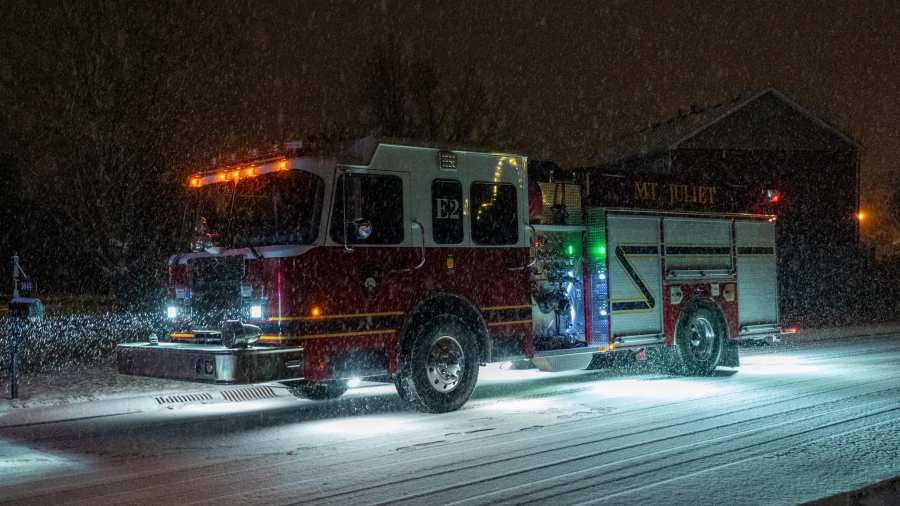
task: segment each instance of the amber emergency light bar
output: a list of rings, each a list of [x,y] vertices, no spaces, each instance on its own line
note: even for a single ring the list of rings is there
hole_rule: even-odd
[[[290,170],[291,166],[290,162],[287,158],[281,157],[277,157],[253,163],[240,164],[197,174],[191,176],[188,183],[189,187],[196,188],[212,184],[230,181],[237,181],[242,178],[254,177],[265,174],[274,172]]]

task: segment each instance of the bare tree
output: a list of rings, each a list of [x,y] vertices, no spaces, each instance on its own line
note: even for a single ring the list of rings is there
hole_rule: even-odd
[[[23,187],[32,207],[52,211],[40,237],[56,241],[43,247],[52,249],[44,260],[79,268],[84,288],[108,287],[115,294],[131,294],[156,272],[160,272],[160,250],[166,247],[172,215],[164,205],[174,197],[171,191],[178,182],[165,177],[164,141],[176,123],[173,113],[178,104],[172,88],[177,86],[179,77],[165,56],[175,26],[164,12],[149,12],[136,4],[93,0],[61,4],[51,10],[21,13],[24,18],[41,21],[13,28],[32,44],[16,48],[23,53],[8,84],[11,100],[6,105],[21,132],[18,149],[23,175]],[[31,30],[43,30],[52,37],[35,37]]]
[[[492,86],[478,73],[468,73],[457,79],[441,79],[441,74],[434,64],[416,57],[394,37],[389,37],[376,45],[370,59],[365,88],[370,120],[370,131],[380,135],[454,142],[498,145],[502,147],[514,145],[519,139],[515,126],[515,108],[502,96],[492,93]]]

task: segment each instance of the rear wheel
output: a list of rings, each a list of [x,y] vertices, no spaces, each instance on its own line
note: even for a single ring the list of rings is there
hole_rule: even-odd
[[[725,329],[720,316],[717,311],[704,307],[697,307],[687,312],[679,323],[677,333],[677,347],[680,363],[676,364],[677,372],[690,375],[710,375],[722,359],[725,334]]]
[[[477,334],[458,317],[447,314],[441,314],[417,326],[409,336],[412,341],[406,351],[396,382],[399,395],[421,411],[438,413],[456,410],[468,400],[477,382],[479,361],[478,354]]]

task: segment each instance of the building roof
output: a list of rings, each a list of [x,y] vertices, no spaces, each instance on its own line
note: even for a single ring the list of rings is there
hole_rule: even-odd
[[[739,96],[729,101],[703,108],[692,106],[690,111],[682,112],[667,121],[654,125],[623,137],[607,148],[600,151],[593,160],[593,165],[605,165],[637,158],[647,157],[672,150],[738,111],[765,96],[770,95],[852,146],[858,147],[857,141],[842,131],[801,106],[781,92],[770,88],[755,93]]]

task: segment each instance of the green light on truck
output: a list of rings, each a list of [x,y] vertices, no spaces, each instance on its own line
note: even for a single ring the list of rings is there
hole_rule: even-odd
[[[602,261],[606,258],[607,252],[607,247],[603,244],[595,244],[591,249],[591,258],[595,261]]]

